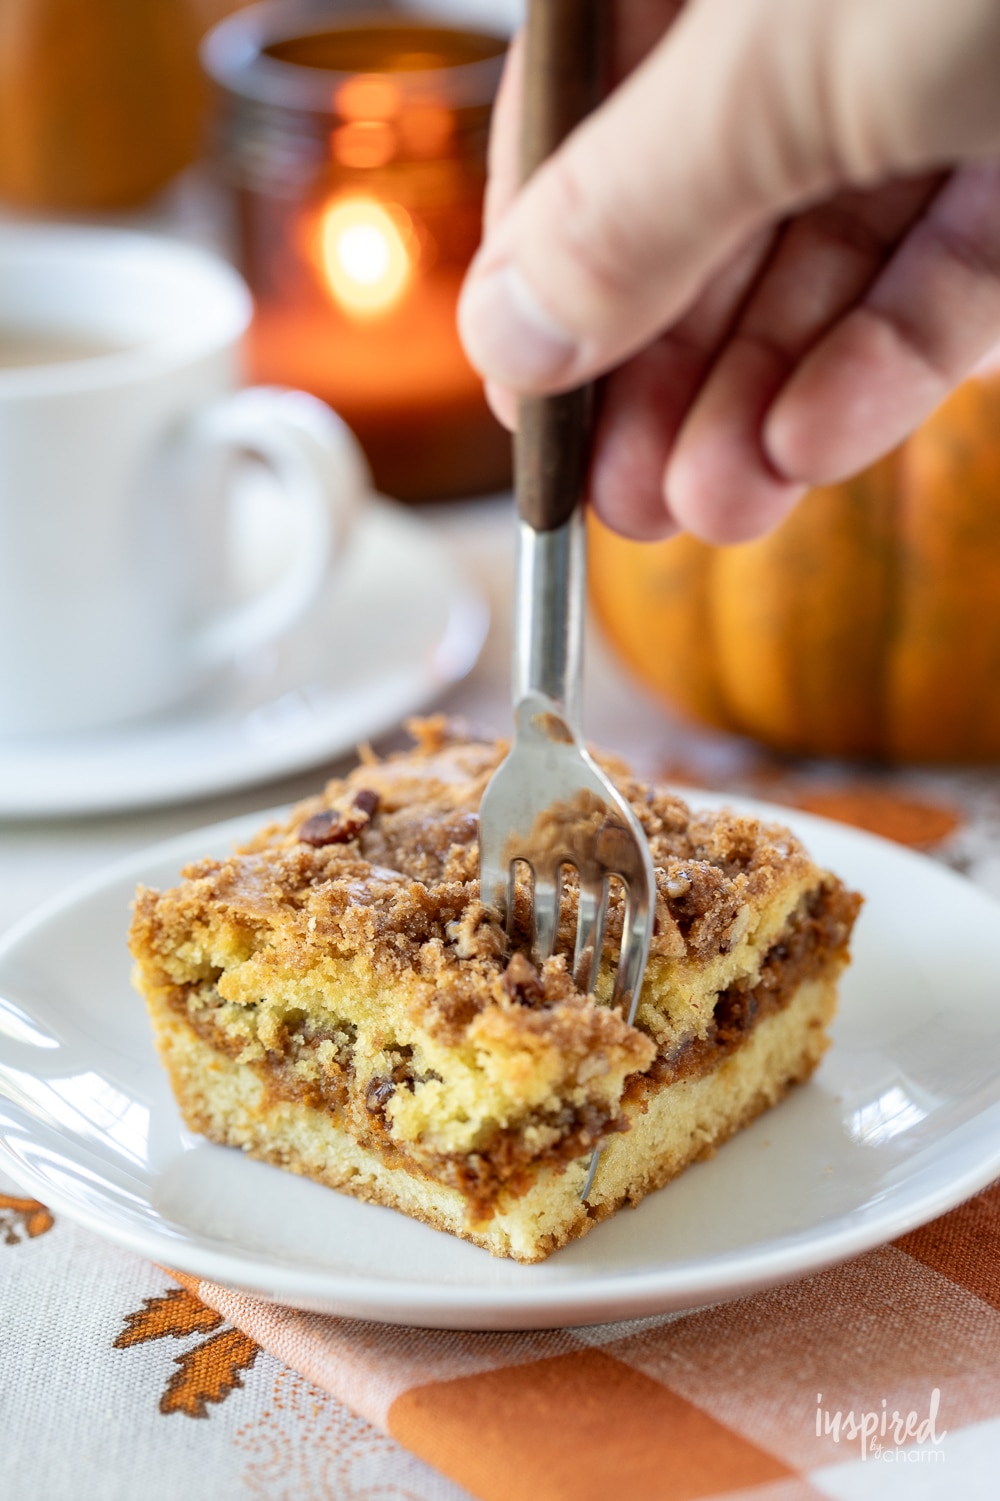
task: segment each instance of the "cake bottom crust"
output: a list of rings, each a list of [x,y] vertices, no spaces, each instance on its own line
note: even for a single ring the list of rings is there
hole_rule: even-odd
[[[219,1054],[161,999],[148,998],[157,1044],[187,1127],[217,1143],[241,1148],[248,1154],[362,1199],[394,1208],[411,1217],[472,1242],[497,1255],[528,1263],[540,1260],[627,1204],[635,1205],[695,1161],[712,1155],[718,1146],[811,1075],[828,1044],[824,1030],[836,1010],[836,976],[804,981],[784,1008],[759,1022],[741,1045],[708,1073],[675,1081],[626,1109],[631,1128],[607,1142],[587,1205],[579,1200],[589,1161],[581,1157],[564,1168],[543,1167],[531,1188],[484,1223],[470,1222],[467,1202],[460,1192],[403,1168],[389,1166],[375,1153],[361,1146],[324,1111],[276,1097],[257,1070]]]

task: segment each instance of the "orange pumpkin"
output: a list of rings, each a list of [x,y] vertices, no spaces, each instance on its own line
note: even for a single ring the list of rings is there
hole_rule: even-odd
[[[654,546],[629,542],[591,522],[591,591],[597,613],[613,643],[642,679],[682,712],[707,724],[751,735],[782,751],[876,757],[906,761],[1000,759],[1000,376],[967,381],[898,451],[848,483],[811,491],[776,532],[750,544],[716,549],[685,535]]]
[[[203,124],[203,87],[197,55],[199,29],[190,0],[4,0],[0,7],[0,195],[29,207],[64,210],[106,209],[132,204],[152,193],[197,155]]]

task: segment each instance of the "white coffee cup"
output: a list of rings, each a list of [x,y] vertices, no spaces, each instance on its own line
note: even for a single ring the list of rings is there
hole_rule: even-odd
[[[241,278],[219,258],[173,241],[118,230],[14,226],[0,228],[0,736],[50,734],[112,724],[172,705],[241,653],[284,632],[305,613],[328,578],[331,560],[370,479],[353,434],[325,405],[304,393],[263,388],[239,390],[241,341],[251,316],[251,298]],[[291,535],[286,564],[254,597],[234,602],[224,586],[233,540],[226,519],[224,471],[239,453],[258,458],[273,471],[286,504]]]

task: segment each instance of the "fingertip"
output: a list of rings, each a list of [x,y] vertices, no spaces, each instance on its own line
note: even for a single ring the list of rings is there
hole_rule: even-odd
[[[773,402],[762,426],[761,445],[769,463],[784,476],[803,484],[832,484],[840,481],[867,463],[875,434],[884,431],[884,414],[880,413],[882,395],[858,352],[845,347],[842,324],[803,361]]]
[[[681,442],[667,469],[664,479],[664,500],[670,513],[682,528],[706,543],[722,546],[736,545],[758,539],[780,525],[807,489],[804,484],[778,479],[743,455],[726,454],[723,443],[714,447]]]
[[[639,542],[658,542],[666,540],[678,533],[680,528],[667,510],[659,493],[653,493],[654,504],[650,505],[635,496],[609,495],[598,486],[592,484],[589,494],[589,502],[597,518],[607,529],[628,540]]]
[[[763,427],[762,443],[769,460],[781,473],[806,485],[836,484],[859,472],[896,446],[939,402],[944,389],[940,377],[902,345],[890,328],[859,308],[810,353],[774,402]]]
[[[668,452],[672,425],[656,399],[657,392],[648,378],[648,357],[616,370],[602,385],[589,480],[588,499],[596,515],[610,530],[628,539],[645,542],[665,540],[679,529],[664,505],[661,482]]]
[[[664,492],[668,508],[685,530],[704,541],[718,545],[732,545],[756,539],[775,527],[793,507],[805,487],[772,466],[762,446],[762,432],[768,411],[785,375],[779,353],[757,340],[738,336],[728,345],[699,394],[681,430],[665,471]]]
[[[459,333],[470,361],[483,375],[524,392],[543,392],[567,387],[579,354],[577,340],[550,315],[513,261],[497,260],[495,245],[489,253],[480,252],[470,269],[459,298],[458,317]]]
[[[484,387],[487,402],[494,415],[501,424],[511,432],[517,431],[517,398],[516,394],[498,383],[487,381]]]
[[[842,436],[831,431],[829,422],[818,422],[814,402],[797,399],[793,394],[789,401],[779,400],[768,417],[762,433],[762,446],[769,461],[775,469],[801,484],[824,485],[838,483],[861,465],[853,465],[844,449]],[[847,443],[849,453],[856,450],[857,444]]]

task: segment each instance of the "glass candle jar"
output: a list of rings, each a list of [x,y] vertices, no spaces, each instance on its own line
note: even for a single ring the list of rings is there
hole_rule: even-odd
[[[510,441],[486,407],[480,382],[461,350],[455,324],[456,300],[465,269],[480,239],[489,113],[501,71],[506,39],[484,31],[460,30],[385,4],[374,11],[330,0],[321,10],[269,3],[233,15],[211,31],[202,49],[205,66],[222,91],[218,154],[237,197],[242,263],[257,304],[248,347],[253,380],[306,388],[329,402],[353,428],[365,449],[380,490],[403,499],[437,499],[504,489],[510,480]]]

